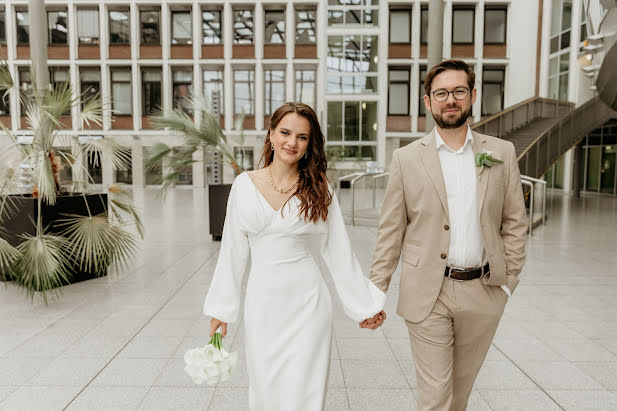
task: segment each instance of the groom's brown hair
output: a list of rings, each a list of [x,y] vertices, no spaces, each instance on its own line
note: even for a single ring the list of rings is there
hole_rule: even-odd
[[[448,70],[463,71],[466,73],[468,86],[470,92],[474,89],[475,81],[475,74],[471,68],[468,64],[461,60],[454,60],[445,60],[433,67],[431,69],[426,76],[424,84],[425,94],[430,96],[431,86],[433,81],[436,76],[443,72]]]

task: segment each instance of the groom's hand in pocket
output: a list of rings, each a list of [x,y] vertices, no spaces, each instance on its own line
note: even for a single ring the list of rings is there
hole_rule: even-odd
[[[219,326],[221,327],[221,333],[223,337],[226,337],[227,331],[227,323],[221,321],[215,318],[212,318],[210,322],[210,332],[209,334],[211,338],[215,333]]]
[[[381,312],[377,313],[374,317],[368,318],[363,321],[359,323],[360,328],[368,328],[374,330],[375,330],[380,326],[382,325],[386,318],[386,313],[382,310]]]

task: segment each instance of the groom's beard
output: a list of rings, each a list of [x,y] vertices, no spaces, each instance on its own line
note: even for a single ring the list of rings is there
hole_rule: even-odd
[[[453,129],[458,128],[465,124],[468,118],[471,114],[471,103],[466,107],[461,107],[454,103],[455,104],[450,104],[442,109],[441,112],[437,113],[432,110],[433,107],[431,106],[431,112],[436,123],[440,128],[445,129]],[[443,112],[451,109],[460,109],[460,112],[454,116],[449,116],[445,118],[442,115]]]

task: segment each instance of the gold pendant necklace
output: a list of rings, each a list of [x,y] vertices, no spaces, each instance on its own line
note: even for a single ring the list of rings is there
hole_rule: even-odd
[[[289,192],[298,184],[299,180],[299,174],[297,177],[295,181],[289,188],[285,189],[281,188],[274,184],[272,175],[271,170],[271,165],[269,165],[268,168],[269,176],[269,180],[273,188],[277,191],[283,194],[285,194]]]

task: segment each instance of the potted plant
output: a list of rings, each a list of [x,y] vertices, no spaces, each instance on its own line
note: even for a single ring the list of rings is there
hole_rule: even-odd
[[[193,96],[189,98],[185,104],[191,107],[193,112],[201,118],[199,125],[181,108],[177,108],[167,113],[160,110],[149,119],[154,128],[170,132],[177,139],[171,144],[159,142],[152,147],[146,159],[146,168],[149,169],[160,166],[165,160],[165,172],[162,177],[162,187],[164,191],[176,182],[182,170],[194,163],[193,153],[208,149],[212,150],[220,155],[224,163],[232,167],[236,175],[244,171],[241,162],[237,161],[233,147],[222,130],[218,116],[210,108],[209,101],[203,96]],[[210,233],[215,241],[221,239],[228,196],[231,188],[231,184],[208,184]],[[243,155],[245,137],[242,125],[244,118],[244,113],[235,120],[235,127],[238,132],[238,144]]]
[[[75,97],[69,83],[59,84],[39,89],[35,83],[36,76],[31,72],[32,89],[22,90],[14,83],[7,65],[3,61],[0,65],[0,92],[5,99],[10,93],[17,93],[33,136],[30,144],[22,144],[12,131],[0,122],[0,127],[11,142],[0,151],[0,258],[0,271],[3,280],[11,280],[22,286],[31,300],[38,294],[47,305],[49,295],[57,297],[62,285],[106,274],[109,266],[118,267],[128,263],[137,250],[137,241],[132,225],[143,238],[142,223],[133,203],[132,194],[122,184],[112,184],[105,193],[92,190],[92,177],[88,172],[85,160],[99,162],[103,154],[111,155],[114,168],[119,171],[128,167],[130,148],[109,139],[84,138],[81,147],[69,138],[61,135],[63,116],[76,106],[82,106],[78,117],[80,129],[94,123],[100,125],[102,118],[102,104],[98,95],[90,98],[82,103],[83,95]],[[68,184],[61,184],[59,177],[62,162],[72,169],[73,175],[82,177]],[[61,145],[73,146],[69,153],[57,149]]]

